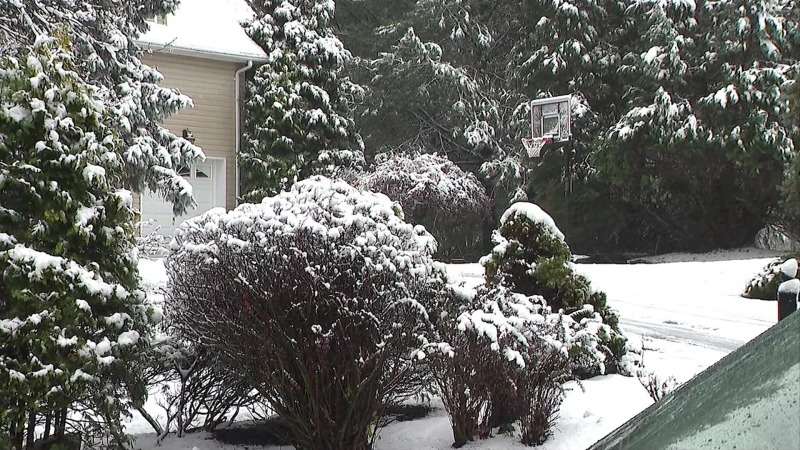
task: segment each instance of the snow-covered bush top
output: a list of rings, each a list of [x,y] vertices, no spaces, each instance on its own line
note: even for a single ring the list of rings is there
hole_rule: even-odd
[[[483,288],[477,293],[472,293],[470,300],[478,299],[479,307],[462,312],[456,320],[457,329],[461,332],[473,333],[480,339],[485,339],[492,350],[501,352],[509,361],[513,361],[521,368],[525,367],[524,349],[529,345],[529,338],[543,338],[547,333],[546,318],[550,311],[542,297],[538,296],[527,296],[511,292],[502,286],[494,286],[490,288]],[[562,347],[553,339],[546,339],[553,344]],[[555,330],[551,325],[550,330]]]
[[[551,216],[535,204],[526,202],[518,202],[511,205],[504,213],[501,217],[500,224],[503,225],[509,220],[518,216],[522,216],[526,218],[532,223],[542,225],[543,229],[550,233],[554,236],[563,241],[564,237],[563,233],[559,230]]]
[[[344,244],[340,251],[347,252],[360,252],[375,258],[372,263],[392,271],[414,265],[420,258],[429,257],[436,250],[436,242],[423,226],[414,226],[405,222],[402,217],[402,208],[384,195],[361,191],[342,181],[333,181],[318,175],[295,184],[290,191],[264,199],[261,204],[244,204],[229,213],[220,208],[210,210],[198,218],[185,221],[179,228],[171,245],[173,250],[215,252],[215,246],[222,242],[229,246],[247,247],[253,245],[268,245],[273,242],[266,235],[277,236],[305,231]],[[193,242],[194,229],[202,229],[205,233],[218,236],[215,242]],[[246,241],[233,236],[253,236],[257,239]]]
[[[607,346],[612,337],[620,338],[618,334],[591,305],[587,304],[571,314],[553,312],[543,297],[536,295],[528,296],[513,292],[505,286],[494,284],[479,287],[477,291],[461,288],[456,289],[456,296],[462,304],[460,313],[449,319],[445,317],[445,328],[451,326],[452,330],[443,329],[442,342],[450,339],[451,343],[438,343],[429,347],[429,353],[440,352],[447,356],[452,356],[460,340],[452,333],[457,332],[470,334],[523,369],[529,356],[525,351],[536,342],[542,341],[571,357],[574,372],[582,376],[606,373],[606,361],[612,353]],[[614,370],[631,375],[638,363],[638,355],[625,342],[627,352],[615,364]]]
[[[798,268],[798,262],[795,258],[791,258],[782,263],[779,267],[779,271],[787,278],[795,278],[797,274]]]
[[[459,219],[466,217],[483,217],[488,209],[489,199],[484,187],[473,174],[465,172],[445,157],[433,154],[396,154],[377,159],[377,164],[371,173],[365,176],[360,182],[361,187],[386,194],[391,198],[401,203],[409,214],[418,208],[423,209],[441,218],[456,214]]]

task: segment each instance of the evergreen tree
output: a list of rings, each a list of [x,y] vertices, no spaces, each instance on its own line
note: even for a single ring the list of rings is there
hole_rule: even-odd
[[[786,66],[780,61],[788,47],[783,17],[774,15],[768,1],[720,1],[702,2],[652,2],[640,2],[630,15],[639,30],[647,30],[640,46],[627,54],[625,71],[631,86],[626,92],[626,114],[609,130],[601,150],[595,152],[600,176],[608,181],[625,202],[641,212],[641,228],[630,234],[661,244],[663,249],[680,248],[706,249],[747,244],[765,223],[767,212],[776,205],[783,164],[791,152],[792,143],[780,117],[785,105],[780,91],[786,80]]]
[[[269,61],[257,69],[247,89],[244,147],[239,157],[242,170],[242,196],[247,201],[256,201],[285,189],[296,181],[310,175],[321,152],[326,151],[324,156],[327,161],[331,152],[350,149],[359,152],[363,147],[349,112],[354,99],[361,95],[361,88],[343,76],[343,69],[351,56],[332,32],[330,22],[334,14],[334,2],[319,0],[249,0],[256,17],[246,26],[247,33],[266,51]],[[347,162],[357,164],[358,156],[354,154]]]
[[[190,186],[177,172],[178,167],[187,166],[202,156],[201,150],[161,126],[165,118],[191,105],[191,100],[177,91],[157,86],[164,79],[158,72],[140,61],[141,51],[133,41],[148,28],[144,18],[172,13],[178,4],[176,0],[136,0],[125,2],[114,0],[15,0],[0,3],[0,54],[11,54],[32,45],[38,35],[54,33],[57,28],[67,35],[72,43],[76,71],[87,81],[100,87],[99,96],[108,107],[113,119],[111,124],[123,142],[117,149],[127,168],[120,183],[135,191],[141,191],[146,187],[159,192],[174,205],[175,212],[180,213],[193,203]]]
[[[37,419],[54,419],[56,433],[63,433],[68,410],[80,405],[81,414],[119,442],[124,440],[121,419],[132,402],[142,402],[146,392],[133,366],[148,338],[154,311],[145,306],[143,293],[138,290],[138,274],[132,227],[134,216],[131,192],[117,189],[127,171],[117,148],[126,144],[114,129],[117,116],[103,104],[102,90],[83,82],[75,71],[74,56],[65,32],[58,41],[43,36],[16,57],[5,56],[0,64],[0,270],[0,349],[0,434],[9,434],[17,448],[21,449],[25,432],[29,449]]]

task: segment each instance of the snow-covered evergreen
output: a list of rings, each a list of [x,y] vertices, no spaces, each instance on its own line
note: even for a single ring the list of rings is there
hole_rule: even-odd
[[[332,160],[345,159],[347,164],[352,164],[352,158],[330,158],[332,152],[344,150],[359,152],[363,150],[350,113],[354,100],[362,95],[362,89],[344,76],[343,69],[351,56],[331,30],[330,22],[334,14],[334,2],[315,0],[249,0],[256,17],[246,25],[247,32],[267,53],[269,61],[256,70],[247,90],[244,148],[239,156],[242,169],[242,197],[248,201],[256,201],[285,189],[298,180],[310,176],[313,165],[322,165],[325,170]],[[323,162],[316,164],[321,151],[326,151]]]
[[[156,70],[140,62],[141,51],[133,41],[147,28],[146,18],[158,15],[167,15],[174,10],[178,2],[174,0],[135,0],[127,2],[112,0],[90,0],[77,2],[72,0],[15,0],[0,2],[0,38],[3,42],[0,51],[9,54],[31,45],[40,34],[63,36],[71,41],[70,49],[75,56],[76,70],[84,79],[100,88],[99,94],[114,119],[111,125],[123,142],[116,150],[127,167],[119,183],[136,192],[147,187],[162,194],[174,204],[175,212],[182,212],[193,203],[191,187],[177,172],[178,167],[190,165],[193,161],[203,156],[200,149],[160,125],[165,118],[191,105],[191,100],[177,91],[157,86],[163,78]]]
[[[144,387],[133,366],[149,336],[149,326],[160,314],[144,304],[144,295],[138,288],[137,258],[133,238],[134,213],[130,191],[118,189],[127,169],[118,149],[126,144],[113,127],[118,116],[104,104],[103,90],[85,83],[77,72],[67,35],[56,38],[40,37],[17,57],[5,56],[0,64],[0,286],[0,384],[0,434],[7,433],[17,440],[18,448],[30,417],[62,418],[59,426],[50,432],[65,428],[65,411],[76,408],[103,432],[121,440],[124,434],[119,422],[132,402],[143,401]]]

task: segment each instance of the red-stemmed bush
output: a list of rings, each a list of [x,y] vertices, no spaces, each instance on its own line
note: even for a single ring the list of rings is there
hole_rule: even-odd
[[[170,285],[166,309],[182,335],[219,354],[225,363],[241,371],[287,425],[292,445],[301,450],[365,450],[371,448],[385,407],[415,393],[422,378],[418,361],[427,355],[421,349],[430,343],[429,336],[444,289],[444,271],[430,259],[436,243],[424,229],[404,222],[401,209],[384,195],[359,191],[346,183],[315,177],[295,184],[291,190],[257,204],[245,204],[228,213],[219,208],[180,225],[167,262]]]

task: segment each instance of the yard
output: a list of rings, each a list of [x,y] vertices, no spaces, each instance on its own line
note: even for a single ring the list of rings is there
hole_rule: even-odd
[[[645,366],[663,377],[672,376],[682,383],[776,323],[776,303],[746,299],[739,295],[750,277],[776,256],[777,252],[749,249],[696,255],[674,254],[649,259],[649,264],[624,265],[602,264],[577,264],[577,271],[590,278],[594,287],[607,293],[610,306],[618,310],[622,318],[621,324],[631,339],[643,343]],[[578,385],[571,382],[554,434],[541,448],[545,450],[586,448],[651,404],[651,399],[635,377],[611,375],[592,378]],[[381,434],[376,447],[380,450],[427,450],[451,448],[452,438],[449,420],[435,399],[432,404],[436,409],[426,418],[390,424]],[[240,450],[278,447],[237,446],[218,443],[205,433],[191,434],[183,438],[169,437],[157,447],[150,426],[137,414],[127,426],[128,431],[137,435],[137,447],[143,450]],[[162,261],[141,260],[140,269],[151,294],[167,282]],[[476,264],[448,265],[451,276],[472,288],[482,282],[482,267]],[[469,444],[465,448],[489,450],[524,448],[515,437],[495,437]],[[147,409],[155,416],[160,412],[152,396]],[[236,426],[248,426],[247,414],[240,414]]]

